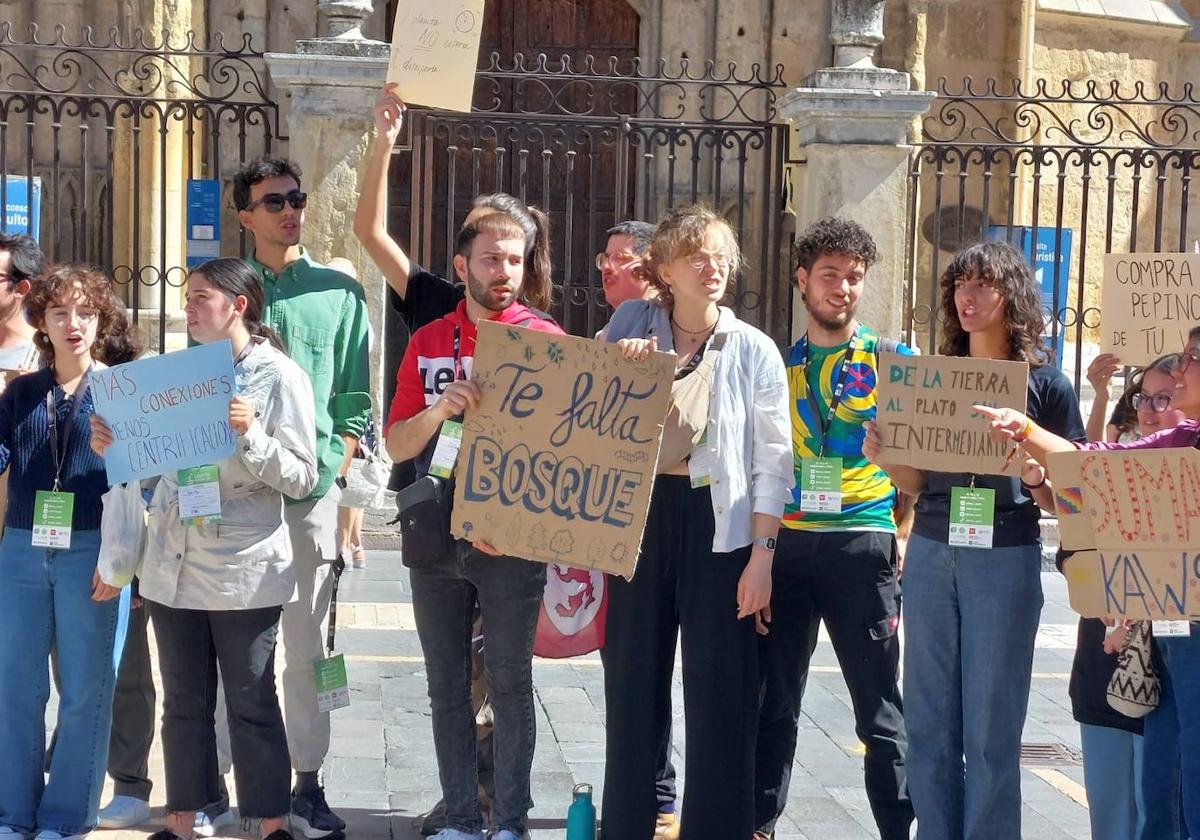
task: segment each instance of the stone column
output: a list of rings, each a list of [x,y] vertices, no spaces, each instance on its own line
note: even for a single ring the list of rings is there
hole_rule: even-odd
[[[884,0],[832,0],[831,38],[835,47],[835,66],[818,71],[781,99],[779,113],[793,124],[795,141],[806,164],[791,173],[797,233],[813,222],[827,216],[849,217],[861,223],[876,239],[880,259],[869,271],[859,313],[860,320],[887,335],[900,337],[905,310],[906,258],[911,237],[908,225],[910,194],[908,129],[914,119],[927,111],[935,94],[910,90],[909,74],[875,67],[873,53],[883,39],[882,26]],[[807,323],[807,313],[797,298],[792,339],[804,333]]]
[[[372,107],[387,73],[389,45],[361,37],[360,24],[371,11],[370,0],[327,0],[319,4],[327,37],[298,41],[295,54],[272,53],[265,56],[273,82],[291,98],[288,121],[289,157],[301,167],[304,189],[309,195],[302,242],[318,262],[341,256],[355,264],[367,297],[375,340],[372,351],[372,390],[376,400],[376,414],[381,410],[382,381],[381,358],[386,287],[381,275],[352,233],[352,220],[359,194],[359,184],[373,130]]]

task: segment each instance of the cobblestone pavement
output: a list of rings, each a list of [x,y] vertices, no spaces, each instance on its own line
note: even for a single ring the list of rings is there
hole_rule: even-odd
[[[422,659],[413,620],[407,576],[396,551],[370,551],[367,569],[347,572],[343,579],[339,608],[338,649],[346,655],[352,692],[351,707],[334,712],[333,741],[324,781],[330,805],[348,822],[353,837],[415,840],[414,817],[440,798]],[[778,840],[854,840],[877,837],[862,786],[862,748],[855,736],[849,698],[827,638],[822,634],[805,700],[790,802],[778,829]],[[1046,600],[1037,647],[1031,701],[1023,739],[1029,745],[1060,745],[1066,748],[1064,764],[1057,747],[1039,751],[1050,757],[1030,758],[1023,770],[1025,840],[1060,840],[1089,838],[1081,767],[1070,758],[1079,748],[1078,730],[1070,715],[1067,683],[1075,636],[1075,617],[1067,605],[1065,586],[1056,574],[1043,575]],[[534,808],[531,823],[533,840],[562,838],[572,786],[580,781],[596,785],[597,801],[603,776],[604,706],[602,672],[598,655],[569,661],[537,660],[534,666],[538,738],[533,773]],[[680,673],[676,670],[676,764],[682,769],[684,752]],[[97,840],[141,840],[156,824],[141,830],[97,833]],[[164,792],[158,783],[151,799],[156,819],[161,816]],[[162,780],[161,753],[157,741],[151,764],[155,780]]]

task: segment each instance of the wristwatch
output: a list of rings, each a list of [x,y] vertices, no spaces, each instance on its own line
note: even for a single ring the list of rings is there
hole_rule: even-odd
[[[776,539],[773,537],[759,537],[754,540],[754,545],[765,549],[773,553],[776,549]]]
[[[345,476],[339,475],[335,477],[335,484],[341,489],[347,489],[347,479]]]

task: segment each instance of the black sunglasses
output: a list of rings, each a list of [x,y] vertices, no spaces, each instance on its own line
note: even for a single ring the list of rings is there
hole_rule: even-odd
[[[291,205],[293,209],[300,210],[305,209],[307,202],[307,194],[299,190],[294,190],[285,194],[277,193],[270,193],[248,204],[245,209],[251,211],[262,205],[269,213],[280,213],[283,209],[285,202]]]

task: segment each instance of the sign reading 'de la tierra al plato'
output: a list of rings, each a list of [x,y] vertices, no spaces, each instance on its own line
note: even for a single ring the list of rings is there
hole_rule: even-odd
[[[1087,617],[1169,618],[1200,617],[1200,450],[1190,447],[1125,451],[1078,451],[1051,454],[1048,459],[1062,547],[1076,552],[1064,564],[1072,609]]]
[[[656,352],[643,362],[627,362],[615,345],[481,321],[472,375],[482,391],[479,407],[466,415],[457,465],[452,530],[456,537],[487,542],[503,554],[571,567],[592,568],[631,578],[636,565],[647,514],[674,370],[674,356]]]
[[[1136,254],[1109,254],[1105,256],[1100,330],[1102,351],[1115,353],[1125,365],[1143,367],[1164,354],[1181,352],[1189,330],[1200,322],[1200,255],[1184,253],[1140,253]]]
[[[876,422],[884,442],[883,462],[935,471],[986,474],[1018,474],[1020,466],[1016,461],[1003,470],[1013,444],[992,441],[986,419],[972,408],[976,405],[1011,408],[1025,412],[1028,384],[1027,363],[951,356],[907,356],[880,352]]]
[[[184,468],[215,463],[233,454],[237,438],[228,424],[230,402],[236,391],[231,345],[227,339],[91,372],[90,384],[97,413],[112,429],[114,442],[105,453],[106,472],[111,485],[159,475]]]
[[[471,107],[485,6],[484,0],[400,0],[396,11],[386,80],[398,83],[398,93],[405,102],[463,112],[471,111]]]

